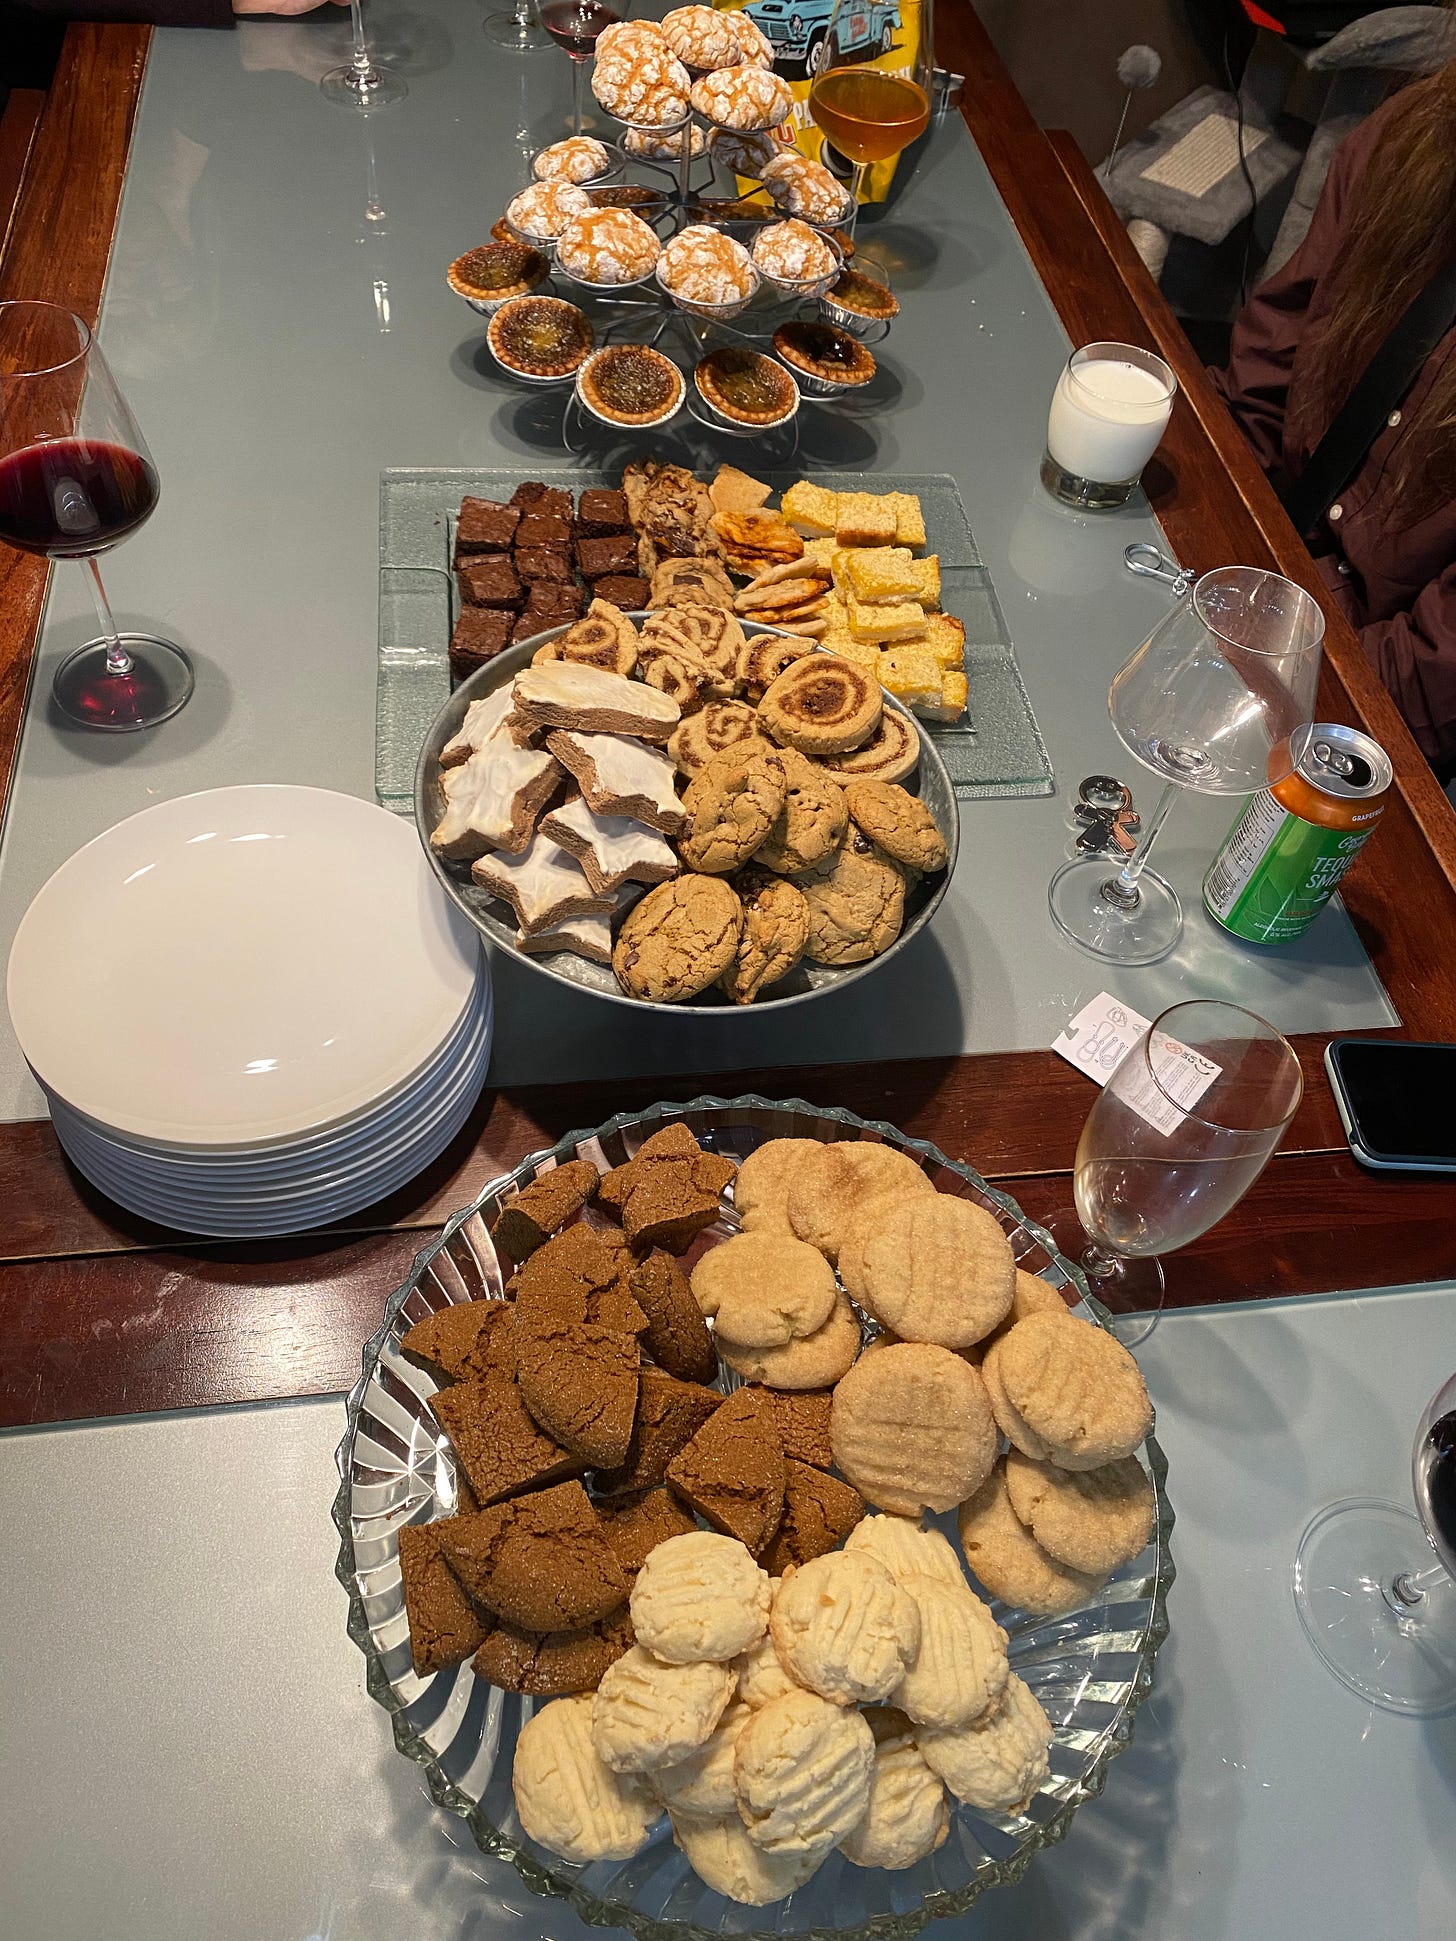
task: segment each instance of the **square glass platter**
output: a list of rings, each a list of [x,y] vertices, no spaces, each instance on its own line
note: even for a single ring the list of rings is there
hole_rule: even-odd
[[[375,784],[379,803],[401,815],[412,813],[415,768],[420,748],[436,715],[450,694],[449,641],[456,609],[450,559],[453,516],[465,495],[504,500],[532,473],[522,469],[392,469],[381,473],[378,665]],[[970,700],[962,723],[922,723],[946,765],[958,796],[969,798],[1045,796],[1053,792],[1052,767],[1019,672],[999,600],[970,529],[958,489],[950,475],[833,473],[813,470],[811,480],[829,490],[916,493],[928,531],[926,551],[940,556],[943,607],[966,626],[965,660]],[[543,476],[576,491],[620,485],[620,471],[551,470]],[[777,495],[803,473],[758,472]]]

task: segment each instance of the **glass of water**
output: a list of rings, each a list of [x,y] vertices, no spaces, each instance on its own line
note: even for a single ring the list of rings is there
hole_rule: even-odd
[[[1129,1346],[1147,1337],[1163,1304],[1164,1280],[1158,1257],[1188,1245],[1217,1223],[1242,1199],[1267,1164],[1300,1103],[1304,1083],[1298,1058],[1286,1039],[1256,1014],[1220,1001],[1194,1000],[1171,1006],[1124,1056],[1100,1094],[1082,1130],[1074,1164],[1074,1206],[1048,1222],[1060,1252],[1081,1266],[1093,1294],[1113,1313],[1117,1335]]]
[[[1171,413],[1178,381],[1164,360],[1135,346],[1100,341],[1080,348],[1071,355],[1057,382],[1050,408],[1046,449],[1041,466],[1041,483],[1058,501],[1081,510],[1106,510],[1125,504],[1162,437]]]

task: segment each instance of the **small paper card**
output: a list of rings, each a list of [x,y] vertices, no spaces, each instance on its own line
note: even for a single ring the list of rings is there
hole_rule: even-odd
[[[1152,1022],[1104,991],[1079,1010],[1050,1047],[1089,1076],[1100,1086],[1105,1084],[1125,1054],[1151,1027]]]
[[[1121,1100],[1166,1136],[1182,1126],[1190,1110],[1222,1071],[1222,1067],[1161,1030],[1152,1041],[1149,1063],[1158,1076],[1155,1083],[1150,1069],[1132,1074],[1120,1089]],[[1051,1048],[1103,1087],[1129,1052],[1135,1049],[1152,1029],[1150,1021],[1104,992],[1074,1015]]]

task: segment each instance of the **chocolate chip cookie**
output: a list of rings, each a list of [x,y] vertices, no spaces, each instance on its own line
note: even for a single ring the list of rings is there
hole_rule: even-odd
[[[782,875],[793,875],[813,867],[838,846],[845,832],[848,811],[844,789],[823,769],[792,748],[781,752],[786,784],[783,808],[753,860],[765,868]]]
[[[927,872],[942,870],[950,859],[946,842],[926,803],[894,783],[874,780],[853,780],[844,789],[849,813],[860,830],[890,856],[912,868]]]
[[[749,859],[772,830],[784,807],[788,782],[781,752],[752,747],[732,747],[711,758],[689,785],[684,800],[691,813],[690,825],[678,848],[687,868],[711,875],[727,875]]]
[[[752,1003],[762,989],[784,978],[802,958],[809,938],[809,908],[803,894],[793,882],[751,865],[732,879],[743,906],[743,927],[735,961],[724,971],[720,983],[734,1003]]]
[[[624,920],[613,951],[613,967],[620,983],[630,994],[653,1002],[676,1003],[699,994],[723,974],[736,956],[743,921],[742,908],[735,891],[719,876],[691,873],[655,887]]]
[[[806,954],[815,961],[833,965],[856,964],[881,954],[898,936],[904,920],[905,878],[898,866],[857,831],[841,846],[795,879],[809,906],[809,930]]]

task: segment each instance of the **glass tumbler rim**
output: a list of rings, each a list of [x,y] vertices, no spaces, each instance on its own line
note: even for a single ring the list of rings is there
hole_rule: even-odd
[[[1236,1136],[1245,1136],[1282,1130],[1289,1125],[1299,1108],[1304,1093],[1304,1074],[1298,1056],[1288,1038],[1259,1014],[1221,998],[1185,998],[1165,1007],[1153,1020],[1137,1047],[1143,1068],[1160,1097],[1185,1118],[1216,1132]],[[1154,1032],[1161,1030],[1181,1043],[1185,1042],[1164,1022],[1178,1012],[1195,1006],[1214,1007],[1252,1021],[1283,1047],[1292,1062],[1295,1082],[1292,1102],[1287,1113],[1270,1124],[1231,1126],[1200,1112],[1176,1098],[1160,1080],[1149,1054]]]
[[[1314,652],[1321,649],[1326,628],[1325,616],[1319,604],[1305,588],[1272,569],[1240,565],[1229,565],[1206,570],[1194,583],[1189,597],[1191,608],[1201,623],[1219,643],[1240,653],[1278,660]],[[1277,645],[1263,646],[1232,638],[1206,610],[1204,589],[1213,581],[1236,575],[1252,575],[1263,581],[1278,581],[1297,595],[1298,603],[1311,612],[1318,627],[1311,637],[1298,645]]]
[[[86,358],[94,345],[94,332],[81,316],[64,305],[44,299],[15,298],[0,300],[0,326],[8,312],[18,311],[49,312],[56,318],[68,318],[77,328],[80,340],[77,348],[72,354],[53,363],[15,371],[0,370],[0,383],[25,381],[57,374]]]
[[[1089,361],[1114,361],[1110,358],[1092,358],[1089,353],[1115,353],[1124,361],[1134,361],[1151,376],[1159,377],[1165,388],[1165,397],[1156,406],[1150,401],[1147,408],[1150,412],[1172,402],[1176,398],[1179,388],[1177,376],[1170,365],[1159,355],[1142,347],[1112,340],[1097,340],[1072,348],[1064,367],[1068,381],[1095,399],[1097,395],[1079,374],[1076,365],[1079,358]],[[1157,366],[1156,372],[1148,366]]]

